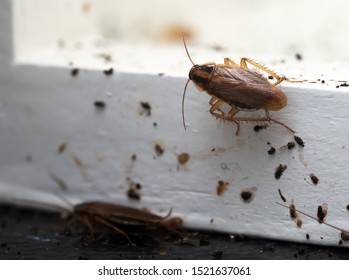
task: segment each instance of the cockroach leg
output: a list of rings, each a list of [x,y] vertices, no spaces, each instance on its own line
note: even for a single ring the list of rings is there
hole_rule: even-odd
[[[263,71],[264,71],[276,79],[276,81],[273,85],[275,86],[279,84],[283,81],[286,80],[286,77],[282,76],[280,76],[271,70],[264,66],[256,62],[251,59],[247,58],[243,57],[245,58],[241,58],[240,65],[241,68],[248,69],[247,62],[254,66],[255,67]]]
[[[83,216],[77,215],[73,218],[77,218],[75,219],[79,220],[88,227],[90,234],[86,237],[89,239],[94,239],[94,229],[90,219],[88,216]]]
[[[209,102],[209,103],[212,107],[219,99],[215,97],[212,97]],[[225,113],[219,108],[216,109],[216,110],[223,114]]]
[[[126,233],[115,226],[104,219],[101,218],[97,216],[96,215],[95,219],[102,224],[103,224],[112,229],[119,234],[123,236],[127,239],[131,246],[132,245],[134,247],[136,246],[135,243],[132,242],[129,237]]]
[[[225,59],[224,57],[224,66],[227,66],[235,68],[239,68],[240,66],[232,60],[231,59],[226,57]]]

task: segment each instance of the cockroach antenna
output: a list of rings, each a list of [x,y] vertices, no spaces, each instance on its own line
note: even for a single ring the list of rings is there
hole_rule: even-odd
[[[185,86],[182,99],[182,117],[184,129],[186,130],[185,118],[184,113],[184,104],[185,96],[188,84],[190,80],[191,79],[188,79]],[[185,37],[184,33],[182,33],[184,46],[188,57],[192,64],[195,65],[195,64],[191,58],[191,57],[187,48],[186,42],[185,41]]]

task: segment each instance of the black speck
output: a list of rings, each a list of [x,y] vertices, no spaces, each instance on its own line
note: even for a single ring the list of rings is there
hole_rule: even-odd
[[[269,74],[268,79],[273,80],[274,78],[274,77],[270,75]]]
[[[302,55],[300,53],[296,53],[295,56],[297,60],[302,60]]]
[[[111,68],[103,71],[105,75],[109,76],[113,74],[114,71],[113,68]]]
[[[95,107],[99,109],[104,109],[106,107],[106,103],[103,101],[95,101],[94,104]]]
[[[276,151],[277,150],[273,147],[271,147],[268,151],[269,156],[270,155],[273,155]]]
[[[306,234],[306,238],[308,241],[310,237],[308,233]]]
[[[78,75],[79,71],[79,69],[77,68],[75,68],[71,70],[71,76],[76,77]]]
[[[157,123],[155,121],[153,124],[154,127],[157,127]]]
[[[344,83],[340,84],[340,87],[349,87],[349,84],[347,83]]]
[[[132,161],[135,161],[137,159],[137,155],[135,154],[134,153],[131,157]]]
[[[325,80],[321,80],[321,83],[324,84],[325,82]]]
[[[347,210],[349,210],[349,203],[346,207]]]

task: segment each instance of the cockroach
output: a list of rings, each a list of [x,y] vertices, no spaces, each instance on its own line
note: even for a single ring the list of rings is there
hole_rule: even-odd
[[[287,97],[285,93],[276,86],[284,81],[299,82],[295,80],[290,80],[283,76],[278,75],[273,71],[251,59],[243,57],[240,61],[240,65],[226,57],[223,64],[217,64],[213,62],[206,63],[201,65],[195,64],[190,56],[185,40],[185,36],[183,35],[183,41],[186,52],[189,59],[193,65],[189,72],[189,78],[184,89],[182,101],[182,116],[184,128],[186,129],[184,117],[184,102],[186,91],[189,81],[192,81],[199,91],[204,91],[211,96],[209,103],[211,107],[209,112],[218,119],[234,122],[237,126],[236,135],[238,135],[241,122],[254,122],[258,123],[273,122],[283,126],[293,134],[294,130],[281,122],[272,118],[269,113],[271,111],[277,111],[283,108],[287,105]],[[239,111],[256,111],[261,109],[265,111],[265,117],[240,117],[236,116]],[[248,68],[247,63],[271,76],[276,79],[276,83],[271,83],[262,75],[256,71]],[[221,108],[222,104],[228,104],[231,108],[227,114]]]
[[[135,243],[132,242],[125,230],[126,229],[138,229],[149,230],[164,229],[170,231],[176,231],[182,226],[183,220],[179,217],[174,217],[170,218],[173,209],[169,210],[168,214],[163,217],[156,215],[152,213],[121,205],[105,202],[93,201],[91,202],[86,202],[78,204],[72,207],[74,218],[76,218],[71,221],[78,220],[87,226],[89,230],[89,234],[87,237],[92,239],[94,238],[95,226],[102,225],[107,227],[126,238],[131,245],[135,247]],[[63,196],[62,198],[67,202],[67,201]]]

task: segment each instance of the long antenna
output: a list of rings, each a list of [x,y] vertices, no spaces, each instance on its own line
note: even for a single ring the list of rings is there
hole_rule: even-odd
[[[195,64],[191,58],[189,53],[187,47],[185,40],[185,36],[183,32],[182,33],[184,46],[188,57],[192,64],[195,65]]]
[[[185,97],[187,86],[190,80],[191,79],[188,79],[185,85],[185,86],[182,99],[182,117],[184,129],[186,130],[185,118],[184,113],[184,103]]]

